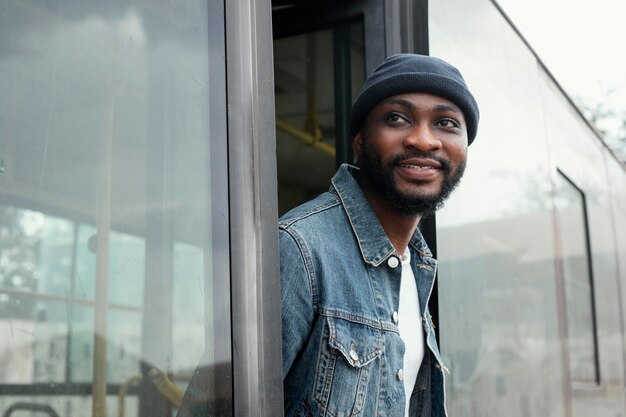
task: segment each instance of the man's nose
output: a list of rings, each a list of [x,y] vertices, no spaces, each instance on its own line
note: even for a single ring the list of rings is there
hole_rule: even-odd
[[[441,141],[434,132],[433,127],[426,123],[421,123],[415,125],[404,139],[404,146],[407,147],[416,149],[425,152],[433,151],[441,148],[442,145]]]

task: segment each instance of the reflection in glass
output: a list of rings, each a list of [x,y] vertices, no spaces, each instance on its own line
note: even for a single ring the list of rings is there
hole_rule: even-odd
[[[178,341],[173,347],[173,367],[175,374],[180,374],[181,378],[190,378],[205,347],[205,330],[208,336],[213,338],[212,323],[204,324],[204,300],[212,298],[211,286],[205,289],[204,276],[204,257],[200,247],[177,242],[174,247],[174,298],[173,312],[174,330],[174,339]]]
[[[17,402],[49,405],[61,416],[172,416],[178,411],[196,366],[214,369],[215,348],[231,342],[213,336],[212,207],[211,163],[212,113],[221,111],[209,108],[211,86],[225,83],[210,76],[222,64],[223,49],[212,47],[208,23],[218,11],[202,0],[131,2],[123,0],[100,2],[71,0],[62,2],[12,2],[0,4],[0,127],[0,146],[3,170],[0,174],[0,415]],[[215,390],[204,393],[215,401],[204,406],[217,414]],[[218,60],[208,55],[217,50]]]
[[[449,415],[457,417],[472,417],[482,415],[516,417],[565,415],[557,301],[552,200],[552,173],[544,122],[550,118],[543,113],[537,59],[490,0],[440,0],[429,4],[429,31],[430,53],[450,61],[461,70],[480,107],[481,119],[476,141],[469,147],[467,169],[461,184],[437,215],[438,289],[441,346],[444,363],[451,370],[446,380]]]
[[[561,255],[561,265],[565,289],[568,344],[569,344],[570,373],[572,381],[579,381],[599,383],[599,373],[597,363],[597,349],[592,281],[589,252],[589,242],[584,194],[560,172],[557,173],[557,194],[555,200],[558,215],[559,235]]]

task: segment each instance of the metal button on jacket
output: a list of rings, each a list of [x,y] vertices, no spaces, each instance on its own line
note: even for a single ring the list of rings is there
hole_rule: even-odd
[[[391,256],[388,260],[387,262],[388,266],[392,268],[396,268],[399,264],[399,261],[397,257],[393,256]]]
[[[392,319],[395,324],[398,324],[398,312],[396,311],[395,310],[392,314]]]
[[[397,373],[397,376],[398,380],[403,381],[404,377],[404,374],[403,369],[399,369]]]
[[[359,360],[359,357],[356,351],[352,348],[349,353],[349,354],[352,359],[352,360],[357,361]]]

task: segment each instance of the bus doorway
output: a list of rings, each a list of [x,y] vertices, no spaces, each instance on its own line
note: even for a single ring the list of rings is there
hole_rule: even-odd
[[[364,1],[338,6],[337,2],[306,3],[275,1],[273,5],[274,56],[276,118],[276,133],[279,215],[327,190],[334,172],[340,164],[353,162],[349,125],[350,107],[364,80],[369,61],[374,62],[383,58],[383,12],[380,2]],[[371,35],[377,32],[381,32],[377,38]]]

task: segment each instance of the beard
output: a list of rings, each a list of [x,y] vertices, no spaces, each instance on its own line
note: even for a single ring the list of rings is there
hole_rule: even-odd
[[[382,162],[380,156],[368,147],[366,138],[364,136],[359,160],[360,174],[365,176],[372,190],[397,212],[402,215],[411,216],[419,215],[424,217],[443,207],[445,201],[460,182],[466,165],[464,161],[454,169],[448,160],[431,154],[419,151],[409,152],[398,155],[386,163]],[[444,178],[438,194],[426,195],[407,193],[400,190],[394,175],[394,169],[397,163],[413,157],[428,158],[440,162]]]

